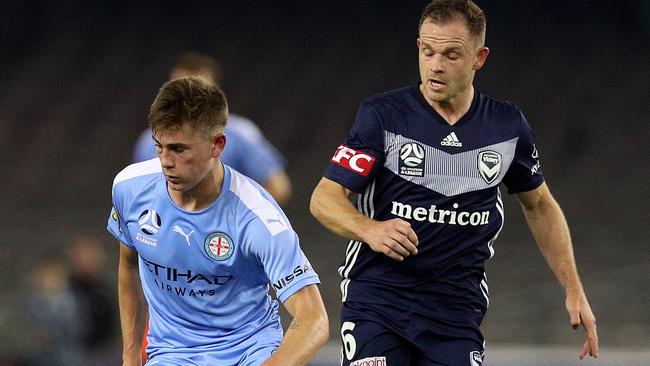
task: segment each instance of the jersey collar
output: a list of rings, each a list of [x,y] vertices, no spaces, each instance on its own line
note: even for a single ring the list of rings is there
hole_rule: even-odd
[[[450,125],[433,107],[429,104],[421,93],[419,89],[420,81],[415,86],[411,88],[411,93],[422,107],[429,113],[434,120],[447,126],[456,128],[461,126],[467,123],[467,121],[471,120],[479,104],[481,94],[474,87],[474,95],[469,109],[454,125]]]

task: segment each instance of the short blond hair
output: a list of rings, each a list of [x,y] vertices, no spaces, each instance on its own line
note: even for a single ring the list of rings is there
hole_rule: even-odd
[[[220,88],[214,83],[204,78],[198,78],[190,77],[166,82],[160,89],[149,110],[148,120],[154,136],[161,132],[172,131],[180,129],[184,123],[188,123],[194,131],[207,138],[216,132],[223,132],[226,125],[228,109],[226,97]]]

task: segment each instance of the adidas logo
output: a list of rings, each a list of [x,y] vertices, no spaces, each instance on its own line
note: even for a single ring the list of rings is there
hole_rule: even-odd
[[[463,147],[462,146],[462,142],[460,142],[458,138],[455,133],[456,132],[452,132],[442,140],[440,144],[443,146]]]

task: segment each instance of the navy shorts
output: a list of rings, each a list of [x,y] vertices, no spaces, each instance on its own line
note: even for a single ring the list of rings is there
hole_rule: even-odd
[[[482,366],[484,354],[483,342],[469,337],[450,336],[431,331],[430,327],[422,319],[407,311],[397,310],[387,306],[372,304],[364,304],[353,302],[344,302],[341,314],[341,337],[342,341],[341,358],[341,366]]]

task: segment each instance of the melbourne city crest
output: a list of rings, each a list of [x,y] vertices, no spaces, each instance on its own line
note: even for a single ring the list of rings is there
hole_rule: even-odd
[[[500,154],[494,151],[487,150],[485,151],[481,151],[478,155],[478,169],[481,176],[487,184],[491,184],[498,177],[501,170],[502,163],[502,159]]]
[[[215,232],[206,237],[204,244],[204,248],[207,255],[211,258],[218,261],[222,261],[227,259],[231,257],[234,251],[234,244],[231,238],[227,234],[219,232]]]

